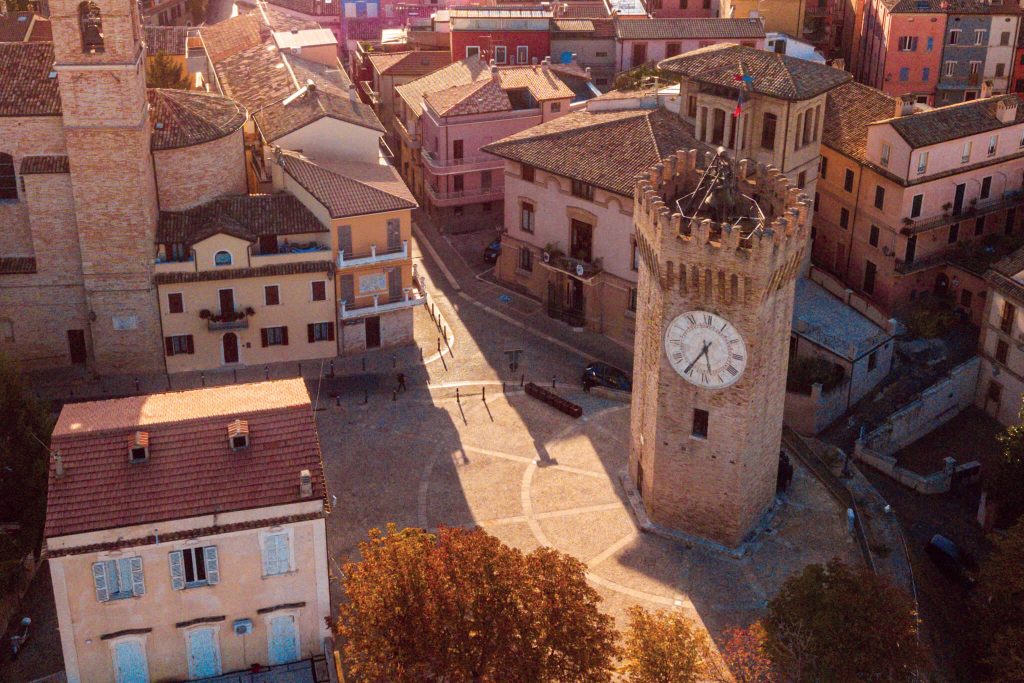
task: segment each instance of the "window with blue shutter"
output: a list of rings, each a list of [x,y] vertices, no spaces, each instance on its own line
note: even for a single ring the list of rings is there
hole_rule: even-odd
[[[203,547],[203,551],[207,580],[207,584],[214,585],[219,583],[219,564],[216,546]]]
[[[263,555],[263,568],[264,576],[270,576],[284,574],[291,570],[290,538],[287,532],[267,534],[264,538]]]
[[[183,551],[174,551],[169,554],[169,559],[172,589],[175,590],[181,590],[185,588],[183,557]]]
[[[212,546],[187,548],[180,551],[174,551],[169,554],[172,588],[177,590],[219,584],[219,565],[216,546]]]
[[[145,591],[142,562],[141,557],[130,557],[94,563],[92,569],[97,600],[101,602],[128,598],[143,595]]]
[[[92,564],[93,577],[97,600],[103,602],[109,600],[109,592],[107,587],[106,568],[106,563],[102,562]]]

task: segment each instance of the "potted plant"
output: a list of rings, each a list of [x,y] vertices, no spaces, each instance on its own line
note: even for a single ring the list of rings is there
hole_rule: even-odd
[[[199,311],[199,315],[201,319],[206,320],[211,319],[212,315],[209,309],[203,309]]]
[[[245,314],[248,316],[254,316],[255,312],[253,308],[248,306],[245,309]]]

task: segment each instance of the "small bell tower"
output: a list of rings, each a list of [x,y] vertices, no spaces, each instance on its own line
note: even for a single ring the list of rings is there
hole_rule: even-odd
[[[69,161],[90,323],[90,362],[96,371],[109,374],[163,370],[156,291],[153,283],[154,243],[158,204],[150,142],[151,133],[145,79],[145,52],[136,0],[50,0],[55,59],[54,70],[61,96],[65,140]]]

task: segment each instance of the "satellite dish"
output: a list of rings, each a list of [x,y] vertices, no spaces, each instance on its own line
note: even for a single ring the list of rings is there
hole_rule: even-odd
[[[550,253],[546,251],[545,250],[542,254],[542,258],[545,263],[551,262],[550,261]]]
[[[585,269],[583,264],[577,264],[575,269],[577,277],[581,277],[584,275]]]

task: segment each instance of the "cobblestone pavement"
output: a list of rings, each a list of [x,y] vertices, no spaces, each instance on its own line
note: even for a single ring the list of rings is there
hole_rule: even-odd
[[[328,409],[317,414],[329,484],[339,503],[328,522],[334,601],[341,599],[337,578],[344,561],[355,558],[357,543],[366,537],[366,530],[393,522],[402,527],[479,526],[525,552],[544,544],[572,554],[588,565],[588,579],[603,597],[608,611],[620,619],[628,606],[639,603],[649,608],[682,608],[714,632],[752,620],[785,578],[810,562],[823,562],[835,556],[857,563],[858,550],[846,533],[843,512],[810,473],[798,468],[792,489],[766,531],[741,560],[698,546],[692,548],[638,531],[619,480],[628,456],[629,407],[570,389],[563,394],[584,406],[584,417],[576,421],[520,393],[467,393],[409,392],[392,401]]]

